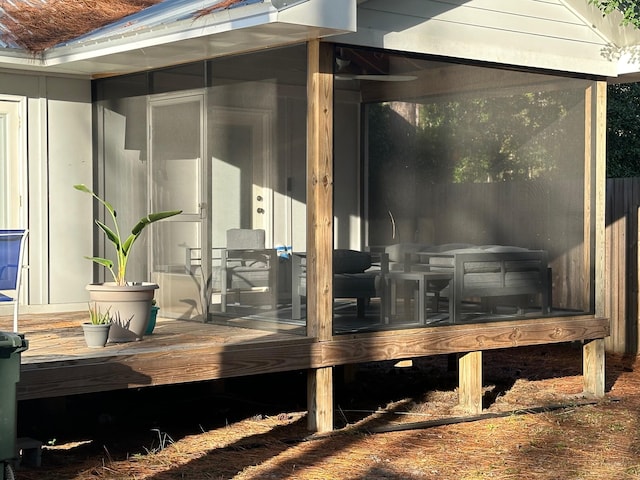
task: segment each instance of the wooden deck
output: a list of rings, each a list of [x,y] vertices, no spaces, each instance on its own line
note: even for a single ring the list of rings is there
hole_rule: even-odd
[[[319,368],[372,361],[389,360],[450,353],[460,353],[521,346],[605,338],[609,331],[609,320],[589,316],[548,318],[401,330],[337,336],[322,342],[300,335],[179,320],[159,318],[154,333],[139,342],[107,345],[104,349],[90,349],[85,346],[81,326],[85,312],[62,314],[20,315],[20,330],[29,342],[29,349],[21,354],[21,374],[17,389],[18,400],[61,396],[93,392],[218,379],[258,374]],[[12,324],[10,318],[0,316],[0,330]]]
[[[301,349],[306,353],[311,340],[297,335],[207,324],[200,322],[158,318],[154,333],[138,342],[109,344],[103,349],[86,348],[80,323],[86,318],[86,311],[63,314],[20,315],[19,331],[29,340],[29,349],[21,354],[21,376],[17,388],[19,400],[73,394],[195,381],[305,368],[309,365],[308,355],[297,355]],[[275,348],[285,353],[278,355],[272,351],[260,360],[250,353],[252,348],[257,352]],[[0,317],[0,325],[10,325],[9,319]],[[246,361],[236,361],[238,357],[246,357]]]

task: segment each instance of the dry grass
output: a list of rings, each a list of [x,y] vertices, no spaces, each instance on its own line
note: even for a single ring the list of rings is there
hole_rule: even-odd
[[[229,8],[235,4],[239,3],[242,0],[220,0],[220,2],[214,5],[200,10],[195,14],[195,18],[199,18],[207,15],[211,13],[222,9]]]
[[[96,29],[114,22],[160,2],[162,0],[48,0],[45,4],[32,6],[22,3],[14,4],[6,0],[0,0],[0,6],[5,12],[2,21],[8,29],[2,38],[13,40],[23,48],[33,53],[40,53],[49,48],[81,36]],[[219,4],[194,12],[194,17],[198,18],[220,9],[228,8],[241,0],[223,0]]]
[[[0,5],[6,11],[2,21],[8,28],[11,36],[19,45],[28,50],[35,53],[41,52],[53,46],[80,36],[95,29],[111,23],[160,2],[162,0],[51,0],[41,5],[31,6],[21,3],[14,5],[4,0]]]
[[[446,370],[446,359],[436,358],[420,360],[411,368],[398,369],[389,364],[365,365],[359,371],[355,383],[339,387],[335,398],[340,407],[335,419],[341,428],[330,436],[307,436],[305,412],[286,410],[289,402],[281,399],[283,411],[252,402],[228,391],[231,411],[244,414],[243,418],[225,423],[230,411],[222,411],[210,398],[207,403],[218,418],[218,427],[193,429],[183,434],[172,429],[176,442],[160,449],[153,443],[119,446],[111,439],[80,446],[66,442],[44,451],[42,468],[25,468],[18,471],[20,480],[143,479],[164,480],[191,479],[429,479],[640,479],[639,415],[640,411],[640,365],[637,360],[609,355],[607,367],[608,397],[598,401],[581,398],[580,349],[570,346],[552,346],[485,353],[486,417],[470,422],[458,422],[461,412],[456,408],[455,374]],[[287,387],[276,383],[270,390],[253,379],[246,392],[262,392],[263,402]],[[176,415],[178,405],[167,405],[166,415]],[[120,431],[120,437],[135,438],[133,433]],[[396,431],[374,433],[382,428]],[[199,412],[204,420],[210,412]]]

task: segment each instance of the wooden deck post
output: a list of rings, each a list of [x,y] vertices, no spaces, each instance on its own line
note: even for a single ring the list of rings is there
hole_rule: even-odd
[[[475,351],[459,355],[459,406],[471,414],[478,414],[482,412],[482,351]]]
[[[594,88],[588,89],[586,101],[587,106],[593,105],[593,109],[585,111],[586,131],[593,132],[592,136],[587,136],[588,144],[585,149],[585,172],[591,172],[591,164],[594,164],[595,191],[590,194],[595,196],[595,259],[595,315],[601,317],[605,317],[606,309],[605,253],[606,247],[605,231],[606,187],[606,99],[607,83],[599,80]],[[584,393],[598,397],[605,396],[605,342],[604,338],[585,341],[583,348],[583,373]],[[585,202],[591,198],[587,189]],[[589,238],[589,232],[585,230],[585,241]],[[585,203],[585,219],[589,211]],[[591,162],[591,155],[595,156],[595,162]]]
[[[333,367],[322,368],[309,370],[307,379],[308,429],[315,432],[325,432],[333,430]]]
[[[594,340],[586,341],[583,347],[583,371],[584,393],[590,395],[597,397],[603,397],[605,393],[605,343],[604,339],[596,339]]]
[[[308,43],[308,65],[307,88],[308,103],[307,128],[307,335],[315,338],[320,342],[332,339],[333,289],[332,255],[333,251],[333,50],[332,45],[313,40]],[[333,366],[308,370],[308,426],[310,430],[324,432],[333,430]]]

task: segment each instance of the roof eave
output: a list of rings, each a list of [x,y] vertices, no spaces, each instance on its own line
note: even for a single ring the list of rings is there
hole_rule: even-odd
[[[44,61],[48,66],[52,66],[98,58],[120,53],[168,45],[181,41],[197,38],[203,38],[235,30],[246,29],[275,22],[278,13],[271,8],[262,8],[265,4],[246,6],[240,10],[242,14],[228,10],[212,14],[200,18],[180,21],[167,26],[151,28],[129,33],[95,39],[80,40],[56,47],[47,51],[44,57]]]
[[[277,0],[264,2],[216,12],[201,17],[179,21],[166,26],[146,28],[124,34],[100,36],[88,36],[48,50],[38,57],[21,53],[0,56],[0,67],[37,70],[51,72],[91,75],[110,75],[161,67],[170,65],[297,42],[355,31],[356,27],[356,0],[309,0],[284,2]],[[162,52],[173,50],[175,55],[167,55]]]

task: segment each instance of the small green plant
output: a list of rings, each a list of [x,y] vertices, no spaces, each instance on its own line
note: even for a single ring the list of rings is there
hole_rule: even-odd
[[[106,312],[102,313],[95,303],[93,305],[89,304],[90,323],[94,325],[99,325],[111,323],[110,306]]]
[[[111,273],[117,286],[126,286],[126,270],[129,257],[132,248],[135,242],[146,226],[154,222],[182,213],[182,210],[165,211],[156,213],[151,213],[140,219],[131,231],[130,235],[123,241],[117,219],[117,213],[113,206],[98,196],[84,184],[75,184],[74,188],[80,191],[91,195],[106,208],[112,218],[113,228],[96,219],[95,222],[105,235],[108,240],[113,244],[116,252],[117,264],[114,270],[114,261],[99,257],[84,257],[108,269]]]

